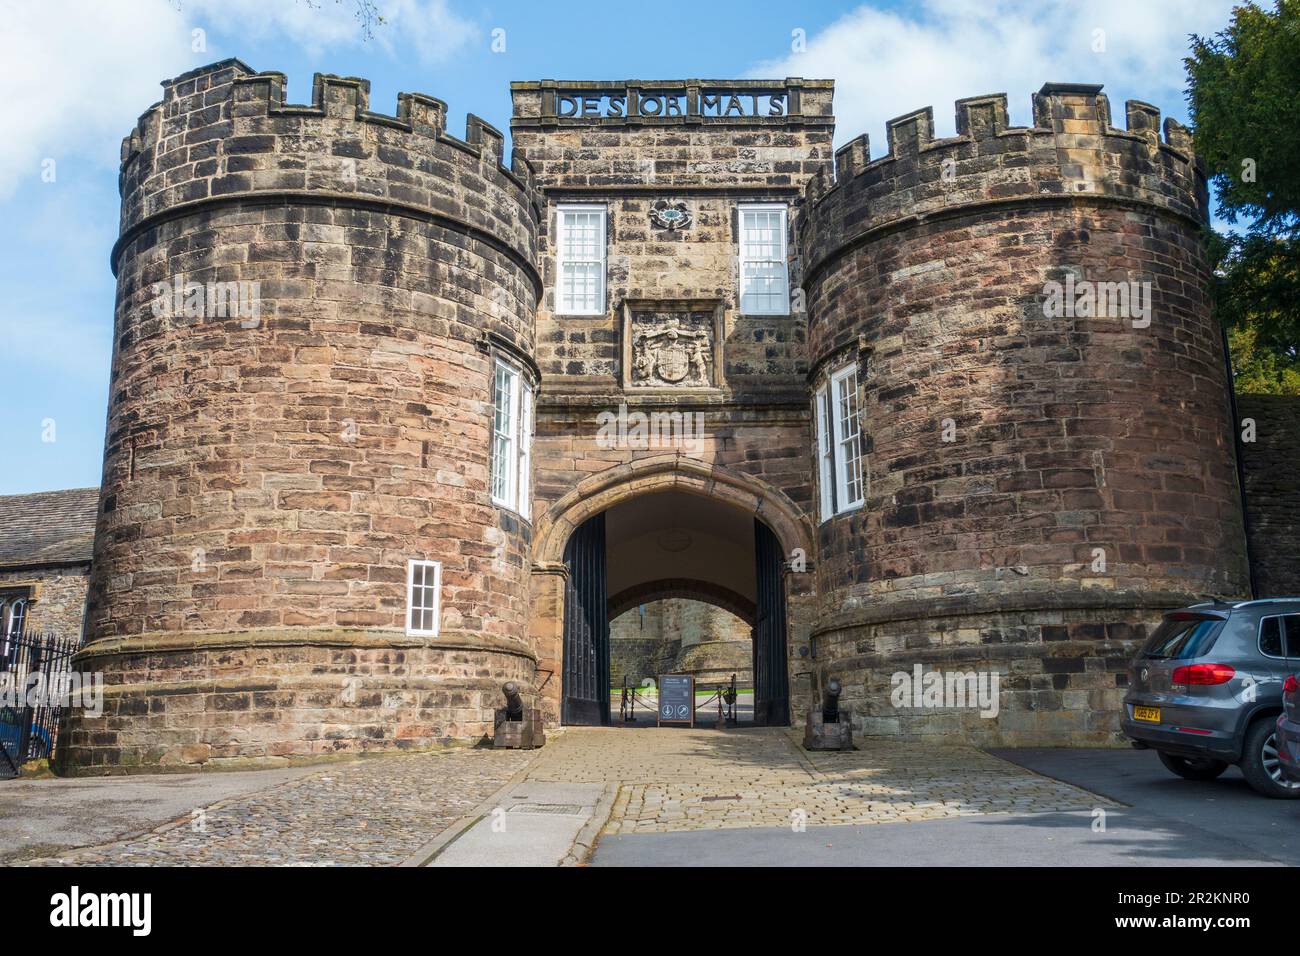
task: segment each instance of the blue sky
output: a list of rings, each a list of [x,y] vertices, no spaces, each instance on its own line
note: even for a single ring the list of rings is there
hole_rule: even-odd
[[[922,106],[933,105],[938,135],[952,134],[955,98],[1007,91],[1013,124],[1030,122],[1030,94],[1046,81],[1104,82],[1117,123],[1123,125],[1123,100],[1140,98],[1185,121],[1182,64],[1187,34],[1214,32],[1228,24],[1230,0],[925,0],[921,2],[724,2],[469,2],[465,0],[377,0],[389,21],[363,42],[353,18],[351,0],[0,0],[0,79],[6,92],[0,114],[0,288],[9,307],[0,312],[0,353],[8,359],[0,384],[0,447],[5,448],[0,494],[92,485],[100,481],[115,288],[108,261],[118,221],[117,168],[119,142],[141,112],[158,99],[161,79],[234,55],[254,68],[287,73],[291,101],[308,101],[315,71],[369,78],[372,110],[394,112],[398,91],[425,92],[449,102],[449,129],[460,135],[466,111],[508,130],[511,79],[716,78],[793,75],[836,79],[837,141],[868,131],[874,157],[884,151],[884,120]],[[495,30],[504,30],[505,51],[492,51]]]

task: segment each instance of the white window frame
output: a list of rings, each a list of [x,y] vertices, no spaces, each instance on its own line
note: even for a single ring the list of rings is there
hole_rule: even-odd
[[[741,313],[747,315],[786,315],[790,313],[788,218],[788,205],[781,203],[745,203],[738,205],[737,227],[738,235],[738,306]],[[775,309],[751,309],[746,306],[746,266],[749,262],[779,265],[783,290],[782,301]],[[746,216],[750,213],[765,213],[778,212],[780,216],[779,238],[780,248],[778,257],[758,256],[746,241]]]
[[[814,413],[816,417],[819,503],[820,520],[824,522],[832,517],[864,507],[867,490],[866,464],[861,445],[861,409],[857,392],[857,364],[850,363],[832,371],[815,392]],[[840,401],[846,387],[851,388],[854,404],[853,422],[847,429],[840,413]],[[858,495],[850,495],[850,449],[856,454]]]
[[[600,204],[561,203],[556,205],[556,242],[555,246],[556,264],[555,313],[559,315],[603,315],[606,311],[608,209]],[[566,255],[567,233],[566,214],[573,213],[599,213],[599,236],[597,242],[598,259],[577,259]],[[566,299],[564,278],[567,265],[598,265],[598,275],[594,305],[578,307],[571,299]]]
[[[517,512],[525,519],[531,519],[531,497],[530,490],[531,468],[531,449],[534,413],[534,389],[526,382],[520,379],[521,389],[517,465],[516,485],[517,489]]]
[[[499,358],[494,362],[489,481],[489,489],[493,503],[516,512],[525,519],[530,518],[531,445],[534,415],[534,389],[525,379],[520,367]],[[507,415],[504,430],[499,425],[500,413],[503,409]],[[502,466],[504,482],[499,494],[498,484],[499,470]],[[503,376],[507,391],[502,393]]]
[[[0,656],[7,657],[11,649],[11,641],[15,644],[22,636],[31,599],[25,596],[11,596],[0,599]],[[16,616],[18,622],[15,628],[14,621]]]
[[[418,559],[410,559],[407,563],[406,620],[406,635],[411,636],[437,636],[440,628],[441,602],[441,563],[437,561]],[[415,605],[415,576],[416,568],[433,568],[433,582],[431,586],[426,582],[421,587],[432,589],[432,605]],[[413,627],[413,617],[416,612],[431,611],[432,628]]]
[[[819,486],[820,520],[824,522],[833,516],[835,498],[833,489],[834,459],[833,447],[830,440],[828,387],[824,382],[815,392],[815,417],[817,429],[817,451]]]
[[[840,504],[841,512],[861,507],[865,499],[865,480],[863,474],[861,446],[861,411],[858,405],[856,364],[850,364],[832,375],[830,380],[831,392],[831,419],[835,452],[836,476],[836,499]],[[853,418],[850,432],[846,432],[845,423],[840,412],[841,392],[851,395],[853,406]],[[853,450],[853,461],[857,466],[857,495],[852,495],[849,489],[850,477],[850,459],[845,449],[850,446]],[[851,378],[851,386],[846,385]]]

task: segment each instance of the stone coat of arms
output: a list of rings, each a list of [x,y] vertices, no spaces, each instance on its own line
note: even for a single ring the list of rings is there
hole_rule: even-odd
[[[632,378],[635,385],[690,385],[709,386],[711,382],[709,369],[710,355],[709,335],[706,331],[683,328],[678,318],[670,316],[659,329],[637,332],[633,344]]]

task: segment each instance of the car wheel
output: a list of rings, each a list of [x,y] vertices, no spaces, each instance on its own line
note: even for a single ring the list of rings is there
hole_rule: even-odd
[[[1203,781],[1216,779],[1225,771],[1228,763],[1210,758],[1190,758],[1171,754],[1159,751],[1158,755],[1162,763],[1173,773],[1186,779]]]
[[[1284,776],[1276,748],[1276,721],[1270,717],[1258,720],[1249,727],[1243,746],[1243,757],[1240,765],[1247,782],[1257,791],[1269,797],[1284,799],[1300,799],[1300,782],[1290,781]]]

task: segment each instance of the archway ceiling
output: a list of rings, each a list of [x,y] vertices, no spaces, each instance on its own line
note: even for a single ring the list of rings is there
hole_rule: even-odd
[[[755,599],[753,515],[714,500],[683,492],[670,491],[637,497],[610,508],[606,516],[608,591],[611,595],[664,578],[697,580],[733,591],[751,601]]]

